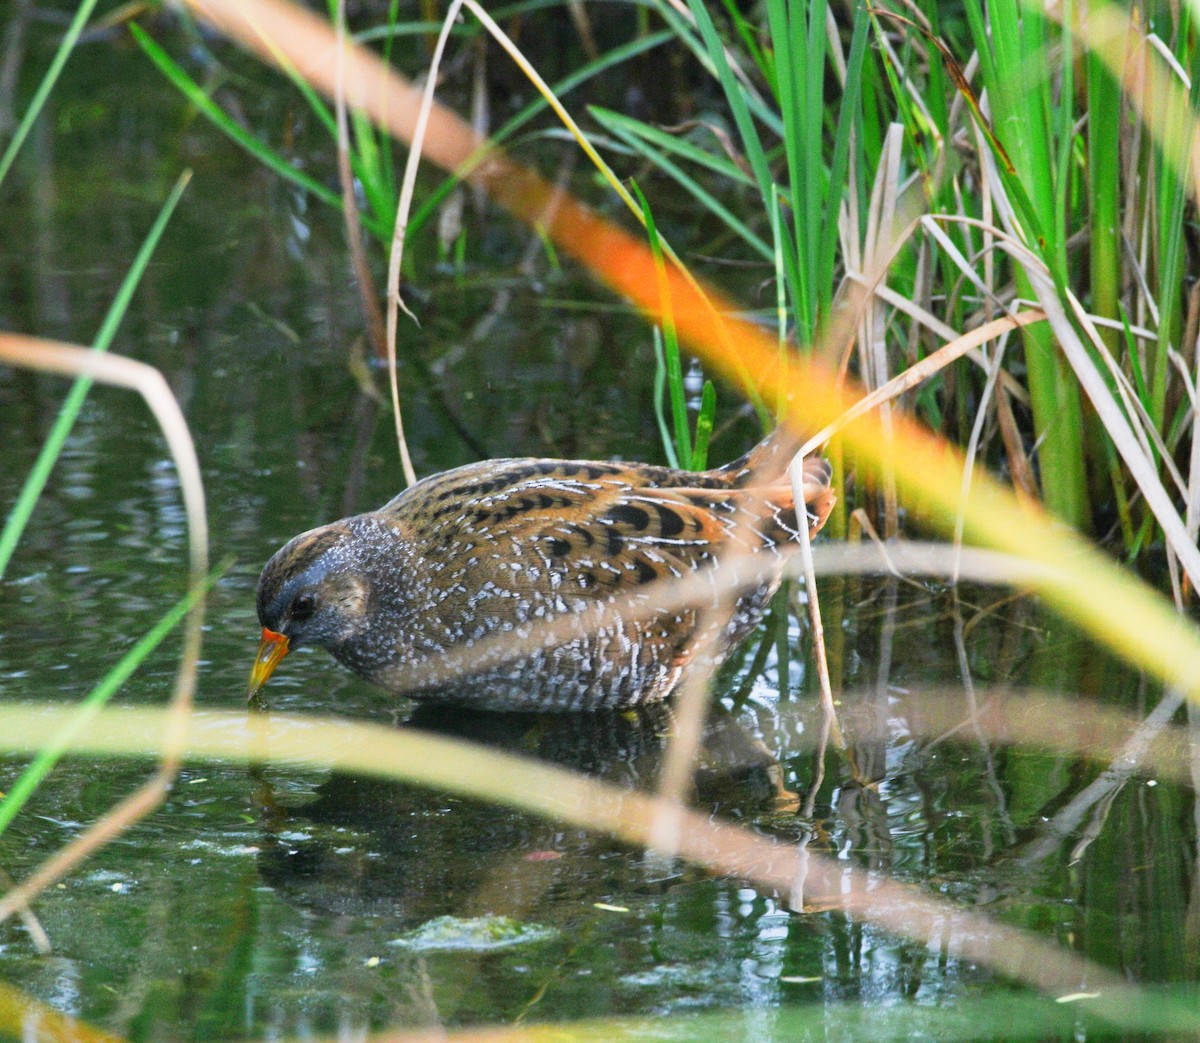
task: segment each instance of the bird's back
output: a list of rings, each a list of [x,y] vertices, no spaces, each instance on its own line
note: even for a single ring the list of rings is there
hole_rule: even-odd
[[[407,627],[408,661],[373,680],[395,690],[507,709],[590,709],[655,701],[671,690],[697,645],[701,620],[718,627],[710,651],[718,656],[755,627],[778,581],[777,567],[725,600],[723,619],[711,593],[705,609],[695,602],[660,610],[668,583],[705,570],[734,548],[776,556],[799,536],[791,486],[780,474],[764,474],[751,455],[723,468],[696,473],[652,465],[524,458],[487,461],[436,475],[411,487],[374,514],[379,521],[394,528],[411,552],[405,592],[416,608]],[[810,459],[803,470],[810,532],[819,530],[833,504],[828,463]],[[456,678],[447,663],[465,661],[470,672]]]

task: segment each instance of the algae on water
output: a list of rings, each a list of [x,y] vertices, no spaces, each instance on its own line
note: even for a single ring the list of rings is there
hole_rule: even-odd
[[[488,914],[480,917],[468,918],[446,915],[432,919],[390,943],[397,946],[419,951],[486,950],[549,940],[557,935],[555,929],[536,924],[522,923],[507,917]]]

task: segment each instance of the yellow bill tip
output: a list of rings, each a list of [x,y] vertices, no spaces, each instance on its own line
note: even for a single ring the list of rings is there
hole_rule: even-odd
[[[262,638],[249,678],[247,694],[248,701],[255,702],[259,691],[267,681],[279,663],[289,650],[289,638],[264,627],[262,631]]]

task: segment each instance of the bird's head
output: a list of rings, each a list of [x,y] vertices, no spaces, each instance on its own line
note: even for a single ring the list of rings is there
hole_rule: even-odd
[[[301,644],[316,645],[332,650],[357,636],[365,629],[370,587],[357,561],[355,533],[347,522],[337,522],[302,534],[292,539],[269,560],[260,576],[257,589],[257,615],[263,628],[261,644],[249,680],[248,697],[252,702],[284,655]]]

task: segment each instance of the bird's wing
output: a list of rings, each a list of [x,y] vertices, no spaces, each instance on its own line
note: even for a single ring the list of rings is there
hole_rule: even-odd
[[[507,592],[539,590],[569,598],[605,598],[669,576],[679,577],[708,565],[734,541],[752,550],[780,548],[798,536],[790,486],[743,490],[721,489],[632,487],[618,475],[599,475],[594,478],[546,474],[518,481],[462,504],[420,528],[427,533],[422,551],[431,559],[457,563],[471,570],[471,589],[490,584]],[[818,517],[811,519],[813,532],[823,523],[833,502],[827,488],[815,493]]]

